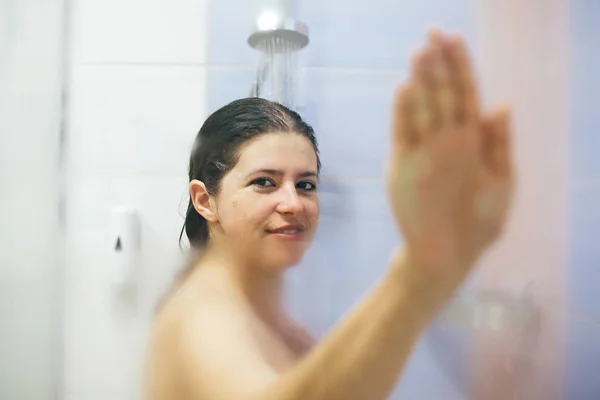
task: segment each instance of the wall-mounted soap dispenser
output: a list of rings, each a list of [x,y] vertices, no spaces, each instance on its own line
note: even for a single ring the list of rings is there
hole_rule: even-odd
[[[111,230],[109,239],[110,263],[109,267],[110,273],[110,279],[113,284],[121,286],[133,283],[135,276],[135,272],[139,265],[141,241],[141,227],[139,214],[135,208],[123,206],[115,206],[110,209],[110,228]]]

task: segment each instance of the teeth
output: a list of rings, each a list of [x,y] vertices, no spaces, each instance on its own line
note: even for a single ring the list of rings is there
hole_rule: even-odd
[[[299,232],[300,231],[296,229],[292,229],[290,230],[280,230],[276,231],[276,233],[287,234],[295,234]]]

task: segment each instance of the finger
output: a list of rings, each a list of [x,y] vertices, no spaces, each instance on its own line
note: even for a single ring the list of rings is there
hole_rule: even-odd
[[[392,131],[393,149],[398,152],[412,148],[418,144],[418,138],[411,123],[412,105],[412,95],[411,86],[407,83],[399,85],[394,95],[392,123]]]
[[[432,54],[431,58],[432,70],[432,78],[434,90],[434,107],[437,111],[440,125],[451,124],[455,121],[458,114],[456,89],[453,81],[452,81],[450,65],[448,60],[444,53],[447,45],[438,30],[434,30],[430,32],[430,42],[432,46]]]
[[[483,154],[484,162],[494,174],[502,176],[507,176],[511,174],[513,169],[511,148],[512,138],[511,113],[508,107],[500,107],[490,115],[485,117],[482,122],[483,144],[484,142]]]
[[[453,37],[448,39],[448,46],[449,50],[448,55],[452,66],[453,74],[453,79],[458,86],[459,98],[457,102],[459,117],[462,122],[476,122],[479,117],[478,94],[476,82],[473,70],[466,47],[462,39],[458,37]]]
[[[426,140],[430,137],[432,132],[434,115],[432,107],[433,99],[433,90],[430,77],[431,65],[431,50],[428,46],[417,54],[413,62],[412,70],[413,92],[413,103],[414,111],[412,115],[412,122],[416,133],[420,141]]]

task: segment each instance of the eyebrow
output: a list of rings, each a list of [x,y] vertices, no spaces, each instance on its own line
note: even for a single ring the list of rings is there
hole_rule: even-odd
[[[256,175],[261,174],[265,174],[275,176],[280,176],[284,175],[283,171],[276,170],[272,169],[260,169],[254,171],[246,176],[244,180],[247,180]],[[318,177],[318,174],[314,171],[307,171],[300,173],[298,176],[302,178],[311,177]]]

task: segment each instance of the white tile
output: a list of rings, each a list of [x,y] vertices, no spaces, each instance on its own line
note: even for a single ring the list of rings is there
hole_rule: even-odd
[[[0,278],[0,368],[0,399],[18,399],[49,398],[55,387],[60,374],[57,370],[59,351],[62,341],[62,331],[59,307],[61,303],[57,287],[58,277],[44,277],[38,278]]]
[[[148,329],[157,300],[165,292],[182,261],[182,255],[177,245],[178,233],[184,218],[180,216],[180,207],[188,183],[184,175],[93,175],[73,177],[69,190],[67,250],[67,261],[65,345],[65,392],[78,394],[85,398],[92,394],[109,398],[120,393],[129,394],[134,398],[139,385]],[[123,204],[135,207],[139,210],[142,223],[141,265],[136,276],[137,292],[123,297],[110,282],[108,227],[108,210],[114,204]]]
[[[79,391],[75,391],[64,394],[64,400],[137,400],[140,398],[135,393],[119,392],[106,392],[98,393],[92,390],[81,390]]]
[[[104,63],[206,63],[206,58],[208,23],[208,0],[76,0],[74,6],[73,48],[76,62],[93,63],[99,62]]]
[[[203,67],[168,67],[91,66],[75,68],[73,72],[72,93],[68,135],[70,167],[79,171],[108,173],[153,172],[167,172],[184,173],[187,167],[192,143],[206,116],[205,71]]]

